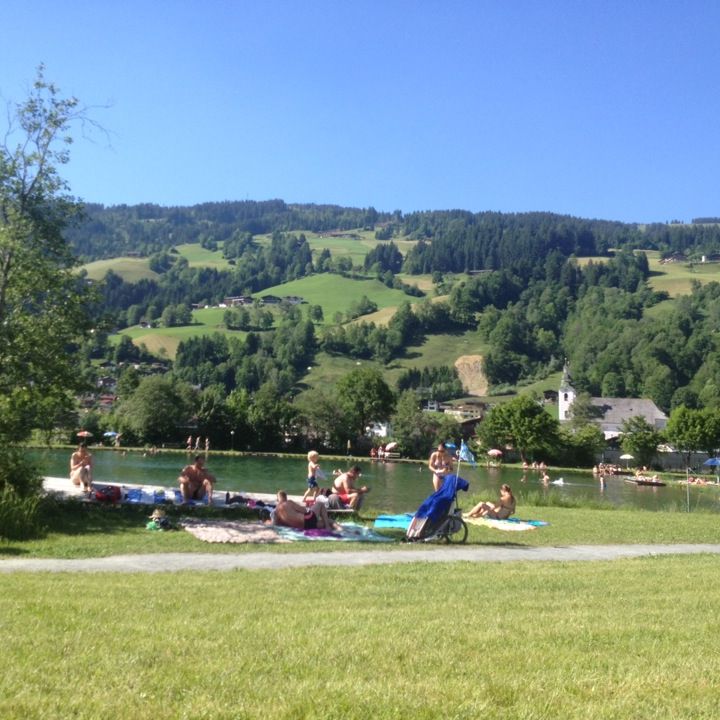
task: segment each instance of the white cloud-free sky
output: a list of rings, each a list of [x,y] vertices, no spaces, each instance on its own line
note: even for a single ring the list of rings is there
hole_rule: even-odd
[[[186,205],[207,201],[281,198],[289,202],[311,202],[404,211],[457,208],[508,212],[538,210],[613,220],[646,222],[720,215],[720,96],[716,90],[720,69],[720,3],[702,0],[414,0],[306,0],[153,0],[4,0],[0,49],[0,96],[4,101],[23,100],[39,63],[65,94],[77,96],[108,133],[77,133],[70,164],[63,170],[74,194],[88,201],[106,204],[152,202],[164,205]]]

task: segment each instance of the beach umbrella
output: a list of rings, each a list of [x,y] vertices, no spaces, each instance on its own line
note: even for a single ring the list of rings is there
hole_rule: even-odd
[[[88,438],[93,436],[93,435],[90,431],[84,430],[82,430],[77,433],[77,437],[84,438]]]
[[[717,468],[720,464],[720,459],[716,457],[712,457],[714,458],[710,458],[703,463],[703,465],[709,466]],[[720,481],[720,476],[716,476],[716,481]]]
[[[488,456],[494,457],[498,457],[502,455],[503,454],[501,450],[497,449],[491,449],[487,451]]]
[[[398,445],[398,443],[394,441],[389,443],[385,446],[385,450],[388,451],[395,449]]]
[[[634,456],[628,453],[624,453],[626,454],[620,455],[619,459],[627,461],[626,462],[626,469],[628,469],[629,463],[628,461],[634,459]]]

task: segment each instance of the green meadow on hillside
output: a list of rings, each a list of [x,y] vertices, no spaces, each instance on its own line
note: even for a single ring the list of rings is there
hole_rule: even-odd
[[[95,281],[99,281],[103,279],[109,270],[111,270],[126,282],[134,283],[144,279],[157,280],[160,276],[149,268],[149,258],[123,257],[99,260],[81,266],[81,269],[85,270],[88,278]]]
[[[190,267],[210,267],[222,270],[226,270],[232,267],[228,261],[223,256],[222,249],[211,251],[204,248],[197,242],[192,244],[183,244],[177,245],[175,249],[183,257],[187,259]]]
[[[647,255],[650,272],[649,284],[654,290],[667,292],[671,298],[690,294],[692,282],[696,281],[702,284],[713,281],[720,281],[720,263],[687,263],[681,262],[661,263],[659,252],[651,250],[641,250]],[[601,263],[608,261],[606,257],[589,257],[578,259],[578,265],[583,266],[590,262]]]
[[[720,264],[716,263],[693,264],[679,263],[669,263],[661,265],[658,259],[650,259],[650,267],[651,271],[650,284],[655,290],[667,292],[671,298],[690,294],[693,280],[703,284],[714,281],[720,281]]]
[[[323,308],[325,322],[331,322],[336,312],[345,313],[364,296],[376,303],[379,309],[398,306],[410,297],[399,290],[392,289],[375,279],[353,279],[334,274],[324,273],[303,278],[270,288],[257,293],[260,298],[269,295],[283,296],[294,295],[302,297],[308,304],[319,305]]]
[[[380,363],[366,360],[359,361],[351,358],[331,355],[321,352],[316,357],[316,362],[302,380],[303,384],[311,388],[332,386],[342,377],[359,366],[375,367],[382,371],[387,382],[394,387],[403,372],[411,368],[423,369],[429,367],[453,365],[458,358],[465,355],[483,354],[485,346],[478,342],[474,333],[461,333],[459,334],[447,334],[429,335],[422,344],[408,347],[404,356],[394,360],[386,367]]]
[[[350,257],[355,265],[362,265],[368,252],[382,242],[391,242],[389,241],[380,241],[375,238],[375,231],[355,229],[334,234],[322,233],[317,233],[309,231],[292,231],[296,235],[304,234],[314,256],[319,255],[324,249],[328,249],[334,257]],[[404,256],[409,248],[417,242],[404,237],[391,239],[396,246]],[[254,240],[261,245],[266,245],[270,243],[271,235],[257,235]]]
[[[381,308],[395,308],[410,298],[401,291],[389,288],[377,280],[356,280],[332,274],[322,274],[311,276],[267,289],[257,294],[260,298],[266,295],[297,295],[304,298],[307,303],[322,306],[326,323],[332,322],[335,313],[345,314],[364,294]],[[143,342],[151,352],[164,354],[173,359],[180,341],[192,337],[220,332],[238,337],[244,337],[245,333],[227,330],[222,323],[225,309],[216,307],[193,310],[193,325],[174,327],[143,328],[136,326],[122,330],[121,334],[129,336],[138,346]],[[268,306],[272,312],[274,306]]]
[[[244,338],[247,333],[243,331],[229,330],[221,323],[225,309],[219,308],[206,308],[193,311],[193,325],[174,327],[143,328],[139,326],[124,329],[113,338],[117,341],[122,334],[130,337],[137,346],[144,344],[151,353],[174,359],[179,343],[184,340],[197,336],[210,335],[216,332],[235,337]]]
[[[90,279],[97,281],[102,280],[110,269],[126,282],[133,283],[145,279],[158,280],[161,275],[149,269],[149,257],[118,257],[116,258],[99,260],[88,263],[82,266]],[[219,269],[228,269],[232,266],[222,257],[222,250],[212,252],[197,244],[179,244],[176,248],[179,255],[187,259],[190,267],[213,267]]]

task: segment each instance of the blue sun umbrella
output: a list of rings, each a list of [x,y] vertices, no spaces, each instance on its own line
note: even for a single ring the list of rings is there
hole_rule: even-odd
[[[702,465],[713,467],[716,469],[716,473],[718,472],[717,468],[720,466],[720,458],[712,457],[705,461]],[[716,482],[720,482],[720,476],[716,475]]]

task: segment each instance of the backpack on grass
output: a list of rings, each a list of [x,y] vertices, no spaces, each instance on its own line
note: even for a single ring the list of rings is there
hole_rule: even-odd
[[[101,502],[116,503],[120,502],[122,498],[122,493],[120,487],[111,485],[103,486],[99,486],[93,485],[93,498],[97,501]]]

